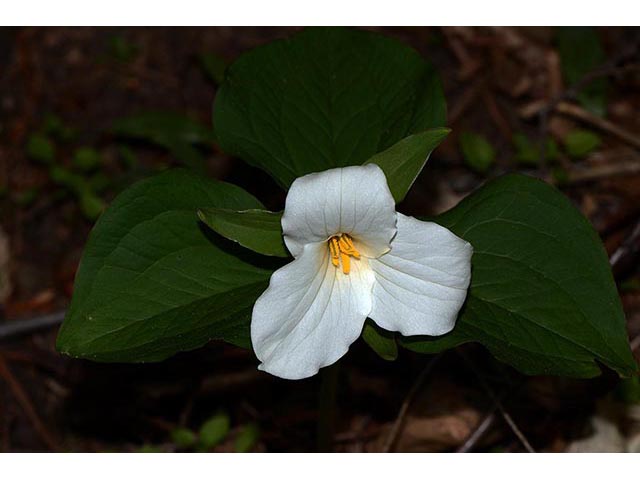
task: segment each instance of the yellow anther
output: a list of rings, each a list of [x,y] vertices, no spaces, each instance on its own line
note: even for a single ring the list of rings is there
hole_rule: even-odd
[[[340,249],[343,252],[353,256],[356,258],[360,258],[360,254],[356,249],[350,237],[346,235],[341,236],[339,241]]]
[[[340,252],[338,240],[336,237],[332,237],[329,241],[329,246],[331,254],[331,258],[332,264],[336,267],[340,266],[339,265],[339,250]]]
[[[359,259],[360,255],[348,234],[343,234],[334,236],[329,239],[329,246],[331,257],[331,261],[334,266],[337,267],[342,263],[342,270],[344,274],[350,274],[351,264],[350,256]]]
[[[350,258],[348,254],[343,252],[341,254],[342,269],[344,274],[349,274],[350,272]]]

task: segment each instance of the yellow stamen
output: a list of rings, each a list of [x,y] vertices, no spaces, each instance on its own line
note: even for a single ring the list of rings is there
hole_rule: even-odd
[[[328,241],[331,257],[331,263],[337,268],[341,263],[343,274],[350,274],[351,264],[350,256],[358,259],[360,258],[360,254],[355,247],[352,240],[348,234],[342,234],[331,237]]]
[[[350,258],[348,254],[343,252],[341,254],[341,258],[343,273],[345,274],[349,274],[350,272]]]
[[[340,266],[339,265],[339,247],[338,240],[336,237],[332,237],[329,241],[329,246],[331,253],[331,254],[332,260],[331,258],[332,264],[336,267]]]
[[[342,251],[357,258],[360,258],[360,254],[356,249],[350,237],[346,235],[340,237],[339,243]]]

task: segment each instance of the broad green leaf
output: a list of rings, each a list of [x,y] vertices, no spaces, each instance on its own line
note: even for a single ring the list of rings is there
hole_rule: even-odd
[[[392,194],[397,203],[402,201],[426,163],[431,153],[444,139],[451,130],[445,128],[436,128],[409,136],[401,140],[386,150],[371,157],[366,163],[374,163],[381,167],[385,174]]]
[[[499,359],[528,374],[552,374],[588,378],[599,373],[598,361],[624,375],[634,374],[637,368],[629,347],[621,304],[602,243],[589,223],[559,191],[541,181],[521,175],[508,175],[489,182],[458,205],[435,220],[472,244],[474,248],[471,288],[454,331],[442,337],[404,337],[401,344],[415,351],[434,353],[465,342],[481,342]]]
[[[398,355],[398,350],[394,332],[389,332],[381,328],[370,320],[367,320],[363,329],[362,336],[363,340],[383,359],[391,361],[396,359]]]
[[[214,137],[211,129],[185,116],[169,112],[147,112],[115,120],[113,130],[116,135],[127,138],[145,141],[167,149],[174,156],[185,165],[198,170],[203,170],[204,158],[196,146],[207,146],[213,143]]]
[[[594,70],[605,62],[606,57],[597,33],[593,27],[560,27],[557,31],[557,38],[563,76],[568,86],[573,86],[587,74]],[[606,78],[602,77],[592,81],[578,92],[577,97],[581,104],[588,110],[597,115],[605,115],[608,85]]]
[[[495,150],[487,140],[481,135],[469,132],[463,132],[460,136],[459,140],[465,163],[474,170],[481,173],[485,172],[491,167],[495,160]]]
[[[283,242],[281,224],[281,213],[255,209],[243,211],[235,211],[227,209],[201,209],[198,213],[200,219],[212,229],[224,237],[256,252],[266,255],[284,257],[290,256]],[[393,195],[397,202],[402,200],[425,164],[432,151],[446,136],[450,130],[443,128],[437,128],[413,135],[401,140],[388,149],[370,158],[366,163],[375,163],[383,169]]]
[[[197,209],[204,206],[235,209],[262,208],[261,204],[249,194],[235,186],[203,178],[183,170],[170,170],[136,184],[121,194],[101,217],[92,231],[77,273],[71,305],[58,337],[57,346],[60,351],[69,355],[103,361],[136,362],[161,360],[179,351],[196,348],[215,338],[249,347],[249,319],[253,303],[266,287],[273,268],[266,260],[234,245],[209,231],[197,220]]]
[[[588,130],[578,129],[570,132],[567,135],[563,140],[566,151],[572,158],[581,158],[589,154],[601,145],[602,141],[599,135]]]
[[[376,153],[385,150],[406,136],[434,127],[444,126],[446,119],[446,105],[440,82],[433,68],[414,50],[396,41],[371,32],[339,28],[309,28],[285,40],[277,41],[244,54],[226,70],[226,78],[216,96],[213,117],[216,135],[222,149],[264,170],[285,187],[301,175],[330,168],[361,164]]]
[[[281,222],[282,213],[256,209],[239,211],[217,208],[200,209],[197,216],[214,231],[228,239],[238,243],[244,247],[265,255],[283,257],[290,257],[283,241]]]
[[[200,438],[199,441],[199,449],[202,451],[206,451],[214,447],[223,441],[229,432],[230,426],[230,421],[229,416],[225,413],[219,413],[207,420],[202,426],[199,433]]]

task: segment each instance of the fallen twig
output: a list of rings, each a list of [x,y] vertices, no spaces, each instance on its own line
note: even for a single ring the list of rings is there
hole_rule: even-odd
[[[364,441],[374,437],[378,434],[377,430],[367,433],[365,431],[371,421],[371,417],[367,416],[357,419],[355,426],[349,431],[338,434],[334,437],[334,443],[346,443],[351,444],[351,452],[356,453],[364,452]]]
[[[458,447],[457,453],[466,453],[471,451],[475,446],[478,442],[485,434],[493,424],[496,418],[495,411],[497,408],[497,406],[493,406],[495,407],[487,414],[483,420],[473,432],[469,436],[462,446]]]
[[[29,397],[11,371],[2,356],[0,354],[0,376],[4,379],[7,384],[33,426],[35,430],[43,442],[51,451],[55,452],[59,451],[57,444],[39,417]]]
[[[619,127],[611,122],[605,119],[592,114],[581,107],[577,105],[565,102],[557,103],[556,109],[557,112],[588,124],[603,131],[619,138],[635,148],[640,149],[640,137]]]
[[[622,162],[614,164],[591,167],[585,170],[579,170],[575,169],[568,172],[568,183],[573,184],[588,182],[605,178],[628,175],[640,174],[640,159],[636,158],[626,162]]]
[[[549,114],[557,108],[558,104],[575,99],[582,90],[595,80],[606,77],[622,73],[635,71],[639,69],[640,65],[631,64],[626,66],[618,67],[615,62],[610,65],[604,65],[588,73],[581,79],[572,86],[556,95],[549,101],[540,100],[533,103],[523,111],[524,118],[537,114],[544,121]]]
[[[512,137],[512,130],[508,121],[500,110],[495,98],[492,93],[488,88],[483,88],[481,92],[481,96],[484,103],[491,118],[501,134],[507,141],[511,141]]]
[[[545,123],[548,116],[556,107],[559,103],[577,98],[579,93],[597,79],[613,76],[638,69],[639,65],[635,63],[624,64],[627,62],[633,62],[637,55],[640,49],[640,37],[636,36],[635,39],[627,43],[626,47],[619,51],[617,55],[604,63],[583,75],[580,79],[568,88],[554,96],[550,101],[539,110],[538,114],[540,115],[541,123]]]
[[[640,38],[636,37],[633,41],[629,42],[627,46],[618,53],[615,57],[587,73],[580,79],[568,88],[558,94],[547,102],[541,102],[539,108],[535,106],[531,109],[527,109],[526,115],[537,113],[539,120],[539,128],[541,133],[540,150],[541,163],[545,165],[546,159],[546,141],[548,132],[549,118],[552,112],[555,111],[561,112],[559,106],[568,100],[574,100],[582,90],[596,80],[600,78],[611,76],[631,70],[637,69],[638,65],[634,63],[625,66],[624,62],[632,61],[637,55],[640,48]]]
[[[536,453],[530,443],[516,424],[509,413],[505,411],[500,402],[498,405],[498,407],[504,419],[525,448],[529,453]]]
[[[485,78],[481,78],[480,80],[474,82],[466,88],[462,94],[458,98],[456,102],[452,107],[448,116],[449,120],[448,121],[450,125],[454,125],[458,119],[462,117],[468,108],[470,107],[480,94],[485,82]]]
[[[523,433],[519,428],[511,416],[504,407],[500,399],[478,371],[475,366],[460,349],[456,350],[464,360],[475,375],[482,387],[494,403],[500,412],[502,417],[525,448],[530,453],[535,453],[535,451]]]
[[[610,257],[610,264],[616,276],[623,270],[630,265],[635,265],[634,258],[635,257],[640,254],[640,220],[638,220],[628,237],[624,240],[620,246],[614,251]]]
[[[413,400],[426,378],[440,358],[441,354],[430,360],[416,379],[404,400],[400,410],[391,430],[388,435],[384,444],[382,451],[386,453],[391,452],[398,438],[406,416]]]
[[[56,326],[62,323],[66,313],[64,310],[57,312],[25,320],[18,320],[10,321],[6,323],[0,324],[0,341],[5,340],[22,335],[26,335],[36,331]]]

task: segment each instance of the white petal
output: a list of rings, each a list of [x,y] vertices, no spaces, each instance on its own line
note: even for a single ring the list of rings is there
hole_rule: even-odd
[[[398,331],[405,336],[418,335],[442,335],[453,329],[459,311],[465,300],[471,276],[471,266],[472,246],[445,228],[435,223],[421,221],[398,213],[397,235],[392,242],[390,252],[369,262],[376,278],[373,290],[373,307],[370,316],[380,327],[392,331]]]
[[[360,335],[366,318],[371,309],[371,292],[375,276],[368,266],[366,257],[359,260],[351,259],[351,272],[347,275],[331,264],[327,242],[307,244],[299,257],[273,274],[268,288],[257,301],[253,310],[251,328],[252,344],[257,357],[262,363],[258,368],[285,379],[302,379],[316,374],[319,368],[333,364],[346,353],[349,347]]]
[[[305,244],[327,240],[330,236],[340,233],[350,234],[360,245],[365,256],[376,257],[388,251],[390,242],[396,231],[395,203],[382,170],[374,164],[333,169],[300,177],[293,182],[287,196],[282,222],[285,243],[294,257],[300,256]]]

